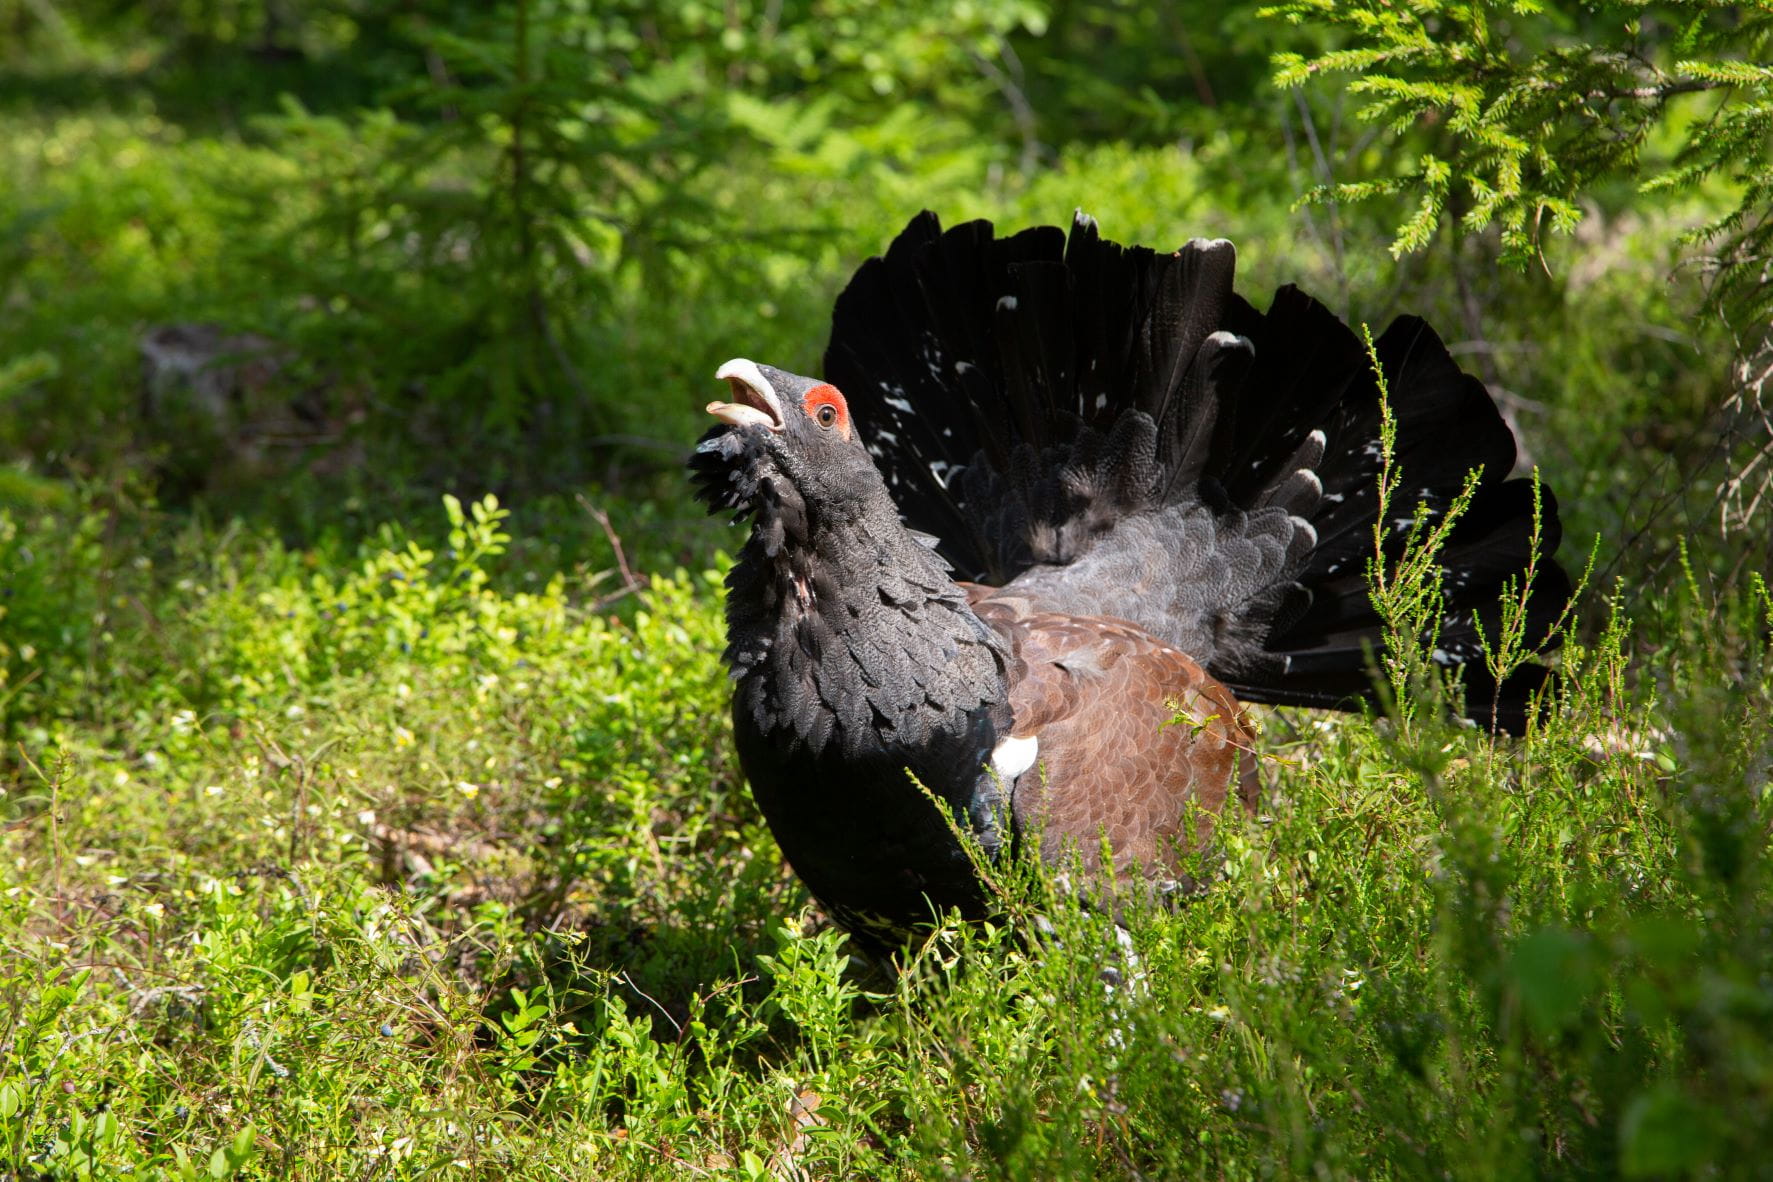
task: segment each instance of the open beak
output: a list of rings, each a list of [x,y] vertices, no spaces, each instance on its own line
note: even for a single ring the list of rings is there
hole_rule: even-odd
[[[784,418],[779,400],[769,382],[765,380],[755,363],[743,358],[736,358],[725,363],[717,370],[716,377],[729,383],[733,396],[733,402],[710,402],[705,409],[723,422],[736,427],[758,425],[779,433],[784,429]]]

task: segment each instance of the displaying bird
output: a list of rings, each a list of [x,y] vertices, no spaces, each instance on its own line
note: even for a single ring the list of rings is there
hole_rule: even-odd
[[[713,511],[750,519],[750,533],[726,582],[734,730],[741,767],[786,857],[821,905],[869,951],[888,952],[942,909],[989,913],[987,892],[954,827],[971,833],[989,857],[1007,856],[1037,837],[1041,854],[1164,884],[1208,840],[1221,809],[1255,807],[1256,739],[1239,701],[1354,709],[1370,699],[1382,631],[1366,583],[1376,524],[1393,559],[1418,516],[1444,514],[1473,470],[1482,469],[1474,497],[1440,552],[1444,604],[1433,659],[1464,670],[1465,708],[1473,719],[1519,731],[1547,671],[1532,664],[1495,686],[1482,665],[1479,627],[1494,624],[1503,583],[1527,572],[1535,495],[1529,482],[1509,479],[1516,443],[1482,383],[1462,372],[1426,323],[1401,317],[1376,341],[1396,428],[1393,462],[1405,482],[1380,523],[1381,395],[1362,341],[1327,309],[1289,285],[1261,313],[1232,290],[1236,254],[1228,241],[1195,239],[1171,254],[1109,242],[1088,217],[999,238],[984,220],[946,230],[926,211],[855,275],[836,303],[822,381],[738,358],[718,369],[732,391],[689,461],[698,496]],[[1540,561],[1529,594],[1530,644],[1544,644],[1571,586],[1554,562]],[[1558,515],[1548,493],[1541,511],[1541,549],[1556,550]]]

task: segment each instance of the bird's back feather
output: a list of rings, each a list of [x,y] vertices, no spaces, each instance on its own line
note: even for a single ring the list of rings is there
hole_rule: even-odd
[[[1533,525],[1532,487],[1508,477],[1516,456],[1513,437],[1482,383],[1461,371],[1430,327],[1411,316],[1397,319],[1375,343],[1397,427],[1393,461],[1404,482],[1385,522],[1377,522],[1381,408],[1378,385],[1359,337],[1321,304],[1287,286],[1260,312],[1232,290],[1236,255],[1228,242],[1196,239],[1171,254],[1110,243],[1081,215],[1068,236],[1049,226],[998,239],[986,221],[944,230],[929,212],[914,219],[881,257],[864,264],[836,304],[824,373],[842,389],[906,524],[933,535],[960,576],[1034,596],[1049,610],[1127,619],[1181,649],[1248,700],[1343,707],[1368,697],[1381,632],[1365,578],[1377,523],[1394,560],[1419,512],[1445,514],[1473,468],[1483,471],[1474,499],[1441,553],[1445,605],[1436,658],[1466,668],[1467,710],[1519,730],[1544,671],[1531,666],[1499,690],[1482,673],[1477,629],[1493,633],[1502,584],[1525,571]],[[1556,563],[1542,560],[1531,595],[1529,643],[1541,642],[1570,587]],[[1544,494],[1540,545],[1548,556],[1558,542],[1556,504]]]

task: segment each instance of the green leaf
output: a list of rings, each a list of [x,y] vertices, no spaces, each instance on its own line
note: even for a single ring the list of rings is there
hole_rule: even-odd
[[[1589,937],[1558,928],[1546,928],[1529,935],[1516,946],[1507,973],[1518,994],[1528,1024],[1540,1037],[1559,1034],[1581,1016],[1596,982],[1594,949]]]
[[[1625,1174],[1631,1177],[1682,1174],[1708,1160],[1713,1152],[1715,1136],[1705,1110],[1676,1083],[1665,1080],[1640,1093],[1627,1105],[1620,1124],[1621,1163]]]
[[[0,364],[0,402],[31,385],[57,376],[60,371],[59,363],[53,355],[42,352],[34,353]]]

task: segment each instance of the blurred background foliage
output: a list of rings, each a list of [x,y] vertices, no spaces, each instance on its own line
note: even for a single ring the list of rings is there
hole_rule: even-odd
[[[1298,1176],[1753,1175],[1773,1099],[1773,861],[1766,848],[1773,711],[1767,262],[1773,108],[1765,5],[1144,0],[680,0],[0,0],[0,1031],[0,1122],[0,1152],[43,1176],[328,1177],[384,1161],[388,1176],[659,1176],[683,1167],[782,1178],[802,1159],[831,1176]],[[1424,720],[1412,729],[1274,713],[1272,808],[1231,840],[1221,889],[1140,926],[1153,993],[1119,1003],[1097,981],[1101,917],[1060,908],[1063,955],[1032,956],[999,928],[954,933],[922,950],[892,996],[863,997],[836,933],[781,919],[804,901],[742,787],[725,737],[717,549],[736,537],[691,508],[680,476],[719,362],[736,354],[815,371],[833,296],[922,207],[1011,228],[1087,210],[1124,243],[1231,237],[1250,299],[1295,281],[1356,323],[1422,313],[1494,392],[1560,503],[1570,553],[1599,553],[1556,719],[1518,747]]]
[[[1200,0],[981,0],[883,5],[859,0],[461,0],[0,0],[0,505],[24,511],[102,504],[126,525],[162,509],[218,522],[242,514],[300,545],[346,553],[387,523],[431,512],[440,491],[499,492],[527,518],[509,563],[541,572],[616,561],[612,540],[574,498],[614,505],[645,569],[698,563],[721,535],[686,503],[679,469],[718,361],[739,354],[815,371],[833,294],[919,208],[1017,226],[1091,211],[1111,237],[1160,246],[1200,234],[1233,238],[1250,298],[1295,281],[1353,322],[1423,314],[1492,390],[1559,497],[1571,536],[1602,539],[1600,580],[1642,571],[1644,593],[1687,568],[1726,589],[1773,563],[1767,269],[1773,105],[1766,10],[1708,3],[1282,3],[1266,8]]]
[[[1533,413],[1561,406],[1566,370],[1597,361],[1567,393],[1590,393],[1596,372],[1637,370],[1688,411],[1645,426],[1683,424],[1719,399],[1690,359],[1723,347],[1692,330],[1693,291],[1669,289],[1683,235],[1729,213],[1729,174],[1697,198],[1678,192],[1648,203],[1604,160],[1559,191],[1552,218],[1569,230],[1589,208],[1585,241],[1532,241],[1545,273],[1517,276],[1487,268],[1503,246],[1518,254],[1522,214],[1505,206],[1503,234],[1433,234],[1444,203],[1455,227],[1483,228],[1461,186],[1430,185],[1407,242],[1434,257],[1394,267],[1380,249],[1425,185],[1394,161],[1462,162],[1433,105],[1469,99],[1437,91],[1397,100],[1388,129],[1364,126],[1359,88],[1271,86],[1269,57],[1283,49],[1284,80],[1301,82],[1311,61],[1346,71],[1398,56],[1336,48],[1368,27],[1335,5],[1288,7],[1285,17],[1226,4],[703,4],[370,4],[366,1],[114,4],[14,0],[4,5],[6,133],[0,197],[7,307],[0,355],[48,357],[56,373],[34,382],[2,444],[47,475],[100,472],[170,446],[177,491],[254,474],[248,459],[374,473],[371,485],[457,477],[551,492],[657,463],[683,441],[710,358],[745,352],[810,366],[832,290],[918,206],[1021,223],[1088,207],[1114,236],[1161,243],[1198,233],[1234,236],[1261,287],[1297,279],[1347,313],[1378,320],[1405,306],[1430,313]],[[212,427],[226,435],[277,406],[299,410],[281,456],[221,438],[194,446],[189,419],[142,423],[142,335],[158,323],[220,327],[241,352],[278,348],[277,359]],[[1538,50],[1605,32],[1580,9],[1543,15],[1523,6],[1489,36],[1488,77],[1515,50],[1529,74]],[[1679,126],[1708,108],[1669,104],[1635,126],[1621,152],[1680,155]],[[1610,286],[1630,270],[1625,298],[1668,305],[1625,335],[1608,330]],[[1352,185],[1405,206],[1293,206],[1300,195],[1348,195]],[[1616,414],[1631,416],[1628,391],[1608,396]]]
[[[15,477],[114,479],[119,470],[154,471],[157,491],[176,500],[205,489],[271,502],[298,529],[320,486],[385,498],[450,482],[539,493],[645,480],[676,463],[713,361],[738,353],[814,367],[825,308],[848,272],[920,207],[1014,224],[1092,211],[1112,236],[1158,244],[1209,233],[1238,241],[1251,294],[1295,280],[1349,316],[1381,322],[1402,309],[1426,313],[1534,430],[1541,447],[1606,449],[1560,459],[1561,471],[1598,472],[1603,490],[1558,485],[1620,526],[1666,493],[1642,461],[1675,448],[1682,468],[1740,449],[1729,418],[1730,362],[1765,337],[1763,321],[1707,317],[1706,231],[1764,225],[1769,194],[1746,149],[1768,119],[1764,14],[1722,6],[1281,5],[970,0],[962,4],[554,2],[0,1],[0,276],[9,417],[0,434]],[[1564,74],[1612,61],[1616,71],[1704,51],[1654,99],[1566,110]],[[1736,117],[1727,158],[1695,165],[1695,132]],[[149,340],[165,326],[201,326],[205,339]],[[1682,504],[1677,535],[1716,507]],[[1685,184],[1639,193],[1640,174]]]

